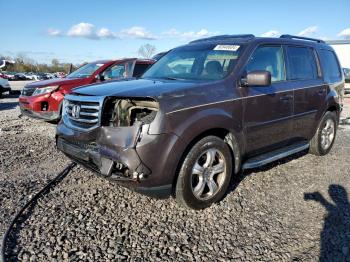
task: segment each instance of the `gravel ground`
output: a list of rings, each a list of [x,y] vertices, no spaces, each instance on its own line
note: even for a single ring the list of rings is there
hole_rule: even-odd
[[[22,223],[15,231],[16,235],[11,244],[11,260],[32,261],[113,261],[117,260],[198,261],[317,261],[350,261],[350,205],[349,201],[350,179],[350,166],[348,159],[350,152],[350,127],[340,126],[335,146],[329,155],[323,157],[301,154],[270,165],[261,169],[245,172],[233,180],[228,194],[221,202],[203,211],[191,211],[178,206],[174,199],[155,200],[130,191],[100,178],[77,166],[68,176],[30,210]],[[22,206],[52,178],[68,164],[69,160],[55,149],[54,142],[55,125],[25,118],[18,118],[19,112],[15,97],[0,99],[0,230],[0,236],[4,233],[11,219]],[[350,111],[347,107],[344,117],[350,116]]]

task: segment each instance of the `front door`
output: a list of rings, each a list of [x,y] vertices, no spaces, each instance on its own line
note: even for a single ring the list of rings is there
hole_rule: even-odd
[[[250,58],[246,67],[246,72],[261,70],[269,71],[271,73],[272,81],[271,85],[266,87],[254,86],[246,87],[242,87],[244,111],[244,121],[246,140],[246,151],[249,156],[251,152],[258,153],[270,150],[278,147],[287,142],[290,138],[293,126],[293,90],[286,82],[286,77],[284,56],[284,52],[282,46],[272,46],[261,46],[256,49]]]

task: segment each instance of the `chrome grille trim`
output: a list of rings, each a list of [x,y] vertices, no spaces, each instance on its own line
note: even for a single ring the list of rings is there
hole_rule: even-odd
[[[65,124],[69,127],[76,130],[86,132],[94,129],[100,126],[101,120],[101,115],[103,103],[105,97],[97,96],[82,96],[66,95],[64,100],[63,105],[62,117]],[[74,105],[79,106],[79,116],[75,118],[72,114],[72,109]]]

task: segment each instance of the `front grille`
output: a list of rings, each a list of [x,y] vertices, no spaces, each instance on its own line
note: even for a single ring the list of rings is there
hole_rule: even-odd
[[[24,87],[22,91],[22,95],[25,96],[30,96],[32,95],[36,88],[34,87],[35,88]]]
[[[83,131],[87,131],[95,128],[100,125],[100,114],[102,107],[103,102],[103,98],[99,97],[86,97],[69,95],[65,97],[64,103],[64,107],[63,118],[66,124],[74,129],[82,130]]]

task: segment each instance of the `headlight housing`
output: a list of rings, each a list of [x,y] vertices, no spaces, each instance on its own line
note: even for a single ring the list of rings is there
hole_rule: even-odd
[[[57,85],[55,86],[49,86],[40,88],[36,88],[32,95],[33,96],[34,96],[50,93],[58,89],[60,87]]]
[[[159,109],[159,103],[151,99],[110,99],[105,103],[102,120],[102,125],[109,126],[119,127],[128,126],[132,126],[138,122],[140,122],[143,124],[150,124],[155,118]]]

